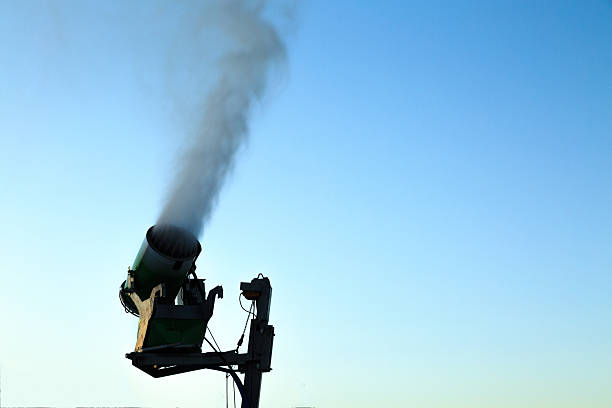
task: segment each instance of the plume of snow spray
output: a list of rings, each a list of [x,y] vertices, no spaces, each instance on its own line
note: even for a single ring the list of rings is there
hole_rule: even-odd
[[[236,152],[247,139],[249,130],[249,114],[254,103],[261,99],[266,87],[270,69],[274,64],[285,60],[285,48],[278,31],[262,14],[266,2],[260,1],[253,5],[241,0],[219,0],[208,10],[214,17],[206,19],[207,24],[213,24],[225,38],[217,61],[218,75],[205,98],[201,115],[201,123],[194,138],[179,163],[179,169],[170,188],[168,199],[158,219],[158,224],[173,224],[186,229],[198,236],[209,218],[225,179],[232,168]]]

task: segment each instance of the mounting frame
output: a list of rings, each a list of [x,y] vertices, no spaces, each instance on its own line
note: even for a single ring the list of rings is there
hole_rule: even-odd
[[[204,369],[208,369],[224,372],[231,375],[239,390],[242,398],[242,408],[258,408],[261,390],[262,374],[271,371],[271,361],[274,333],[274,327],[268,324],[272,290],[269,279],[264,277],[258,277],[249,282],[242,282],[240,288],[244,297],[249,300],[256,302],[256,311],[251,321],[247,353],[238,353],[237,350],[222,352],[218,351],[205,353],[189,352],[180,352],[180,345],[171,345],[148,348],[144,348],[139,351],[126,354],[126,358],[130,360],[134,366],[155,378],[159,378]],[[239,372],[244,374],[244,384],[240,379],[232,366],[237,366]]]

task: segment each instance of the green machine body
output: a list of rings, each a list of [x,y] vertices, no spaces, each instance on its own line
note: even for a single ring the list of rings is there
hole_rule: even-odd
[[[195,276],[195,262],[201,251],[201,246],[196,237],[187,230],[171,225],[157,225],[150,227],[132,265],[128,270],[127,278],[120,287],[119,296],[126,312],[140,316],[136,352],[152,348],[185,349],[191,350],[201,348],[207,323],[213,312],[215,296],[222,297],[222,287],[216,287],[206,298],[204,281]]]

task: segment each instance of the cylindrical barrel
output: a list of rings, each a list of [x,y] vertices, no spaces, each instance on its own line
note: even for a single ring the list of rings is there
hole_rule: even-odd
[[[166,299],[175,299],[184,280],[190,271],[201,250],[201,246],[196,237],[187,230],[171,225],[155,225],[149,229],[132,267],[134,278],[134,290],[142,300],[148,299],[153,288],[160,284],[164,284],[166,289]]]

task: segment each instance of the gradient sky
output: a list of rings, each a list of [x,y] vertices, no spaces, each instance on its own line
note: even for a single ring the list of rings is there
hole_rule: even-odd
[[[202,238],[205,249],[198,263],[199,275],[226,288],[210,325],[223,348],[234,348],[246,316],[237,303],[239,283],[263,272],[274,287],[271,316],[276,332],[272,372],[263,377],[262,406],[473,408],[612,407],[612,2],[602,0],[566,1],[309,1],[300,3],[294,22],[283,22],[290,62],[253,116],[251,136]],[[161,407],[224,406],[225,378],[217,372],[197,372],[157,381],[132,367],[123,355],[134,348],[137,320],[122,310],[116,295],[148,227],[155,222],[169,182],[182,124],[172,93],[189,94],[189,81],[166,81],[168,70],[181,77],[181,55],[166,52],[175,46],[164,36],[179,24],[168,8],[148,2],[0,1],[0,251],[3,266],[0,275],[0,359],[3,405],[123,405]]]

